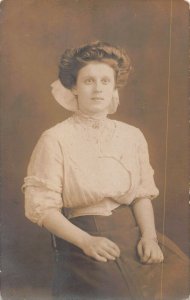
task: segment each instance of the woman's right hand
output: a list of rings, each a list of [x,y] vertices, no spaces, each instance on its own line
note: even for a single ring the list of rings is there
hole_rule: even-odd
[[[83,243],[82,248],[83,252],[87,255],[93,258],[98,261],[102,262],[106,262],[109,260],[114,260],[118,257],[120,256],[120,250],[118,246],[112,241],[104,237],[89,236],[87,240]]]
[[[47,213],[43,220],[43,226],[53,234],[80,248],[87,255],[97,260],[98,261],[105,262],[109,260],[113,260],[120,256],[120,250],[118,246],[112,241],[104,237],[99,237],[93,236],[86,232],[81,229],[73,224],[64,216],[59,211],[55,210],[49,210],[49,213]]]

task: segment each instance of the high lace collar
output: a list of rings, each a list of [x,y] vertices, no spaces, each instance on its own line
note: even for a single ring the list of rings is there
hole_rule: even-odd
[[[74,120],[78,123],[82,123],[84,125],[91,127],[95,129],[97,129],[103,126],[105,126],[105,124],[109,119],[107,118],[107,114],[105,114],[101,116],[90,116],[86,114],[85,114],[78,110],[73,115]]]

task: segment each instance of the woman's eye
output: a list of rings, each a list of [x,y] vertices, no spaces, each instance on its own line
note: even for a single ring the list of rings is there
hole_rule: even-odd
[[[91,78],[87,78],[85,81],[86,84],[92,84],[93,83],[93,79]]]
[[[110,82],[109,78],[103,78],[102,81],[103,84],[108,84]]]

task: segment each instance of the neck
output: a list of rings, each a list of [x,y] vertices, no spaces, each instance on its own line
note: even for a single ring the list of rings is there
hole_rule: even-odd
[[[107,113],[103,112],[94,114],[93,112],[92,114],[81,112],[83,111],[78,110],[76,113],[77,116],[78,114],[78,116],[86,119],[99,120],[105,119],[107,117]]]

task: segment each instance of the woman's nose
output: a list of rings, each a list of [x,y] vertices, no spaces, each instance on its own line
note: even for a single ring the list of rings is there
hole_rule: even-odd
[[[97,92],[101,92],[102,90],[102,85],[100,81],[96,81],[94,87],[95,91]]]

